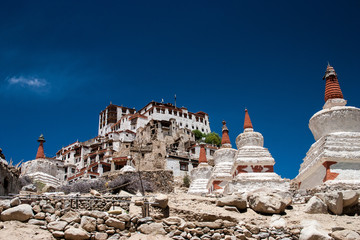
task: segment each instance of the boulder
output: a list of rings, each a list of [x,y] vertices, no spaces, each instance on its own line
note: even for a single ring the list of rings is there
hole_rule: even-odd
[[[34,217],[36,219],[40,220],[44,220],[46,216],[46,214],[42,212],[37,213]]]
[[[107,213],[109,214],[118,215],[126,212],[125,211],[125,210],[118,206],[114,206],[116,207],[112,207]]]
[[[12,199],[10,203],[10,206],[13,207],[17,206],[21,204],[21,202],[20,198],[16,197],[17,198]]]
[[[55,231],[52,233],[55,238],[64,238],[64,232],[60,231]]]
[[[159,207],[163,209],[167,207],[168,205],[168,196],[164,194],[158,194],[154,199],[154,204],[155,202],[154,206]]]
[[[96,211],[91,211],[89,214],[89,216],[96,218],[104,218],[109,215],[108,214],[108,213],[100,211],[94,210]]]
[[[53,221],[55,222],[50,222],[47,226],[47,227],[49,230],[58,231],[63,231],[67,225],[68,223],[64,221]]]
[[[10,200],[3,200],[1,201],[0,202],[0,208],[3,208],[1,209],[5,210],[11,207],[10,202]]]
[[[46,225],[46,221],[43,220],[31,219],[28,221],[28,224],[37,225],[42,226]]]
[[[165,235],[167,233],[164,229],[162,223],[151,223],[149,224],[143,224],[139,227],[138,228],[139,231],[144,234],[150,234],[154,235],[158,234]]]
[[[119,220],[114,218],[110,218],[106,220],[105,223],[108,226],[112,227],[122,230],[126,229],[125,228],[125,222]]]
[[[53,214],[55,211],[54,206],[53,208],[50,204],[46,204],[42,206],[42,210],[43,212]]]
[[[342,214],[343,208],[343,196],[342,192],[331,192],[325,194],[325,202],[331,212],[337,215],[338,215]]]
[[[80,227],[89,232],[92,232],[96,230],[96,218],[85,216],[84,215],[81,219]]]
[[[327,205],[319,198],[315,196],[312,196],[308,202],[305,207],[304,212],[311,214],[323,213],[324,214],[328,213],[327,210]]]
[[[342,191],[343,197],[343,207],[350,207],[356,205],[359,201],[359,193],[358,193],[355,191],[352,190]]]
[[[273,227],[279,229],[285,229],[287,225],[287,223],[285,219],[278,215],[273,215],[270,220],[270,227]]]
[[[68,212],[66,212],[60,219],[60,220],[65,221],[69,223],[74,221],[80,217],[80,214],[78,212],[70,211]]]
[[[32,210],[36,213],[42,212],[41,211],[41,207],[38,205],[34,205],[32,208]]]
[[[360,240],[360,235],[357,233],[353,231],[349,230],[342,230],[340,231],[336,231],[330,234],[335,240]]]
[[[223,207],[224,206],[233,206],[240,210],[244,210],[247,208],[247,204],[246,199],[242,198],[243,197],[233,196],[228,196],[221,198],[217,200],[216,205],[217,206]]]
[[[90,234],[84,230],[80,228],[71,227],[67,229],[64,234],[66,240],[85,240],[90,238]]]
[[[281,196],[275,193],[269,192],[256,191],[248,193],[247,199],[249,204],[250,209],[251,208],[258,213],[269,214],[276,214],[283,213],[287,205],[286,204],[283,200]]]
[[[26,204],[21,204],[21,205],[11,208],[10,208],[6,210],[1,213],[1,220],[4,221],[16,220],[19,221],[26,221],[31,218],[33,217],[33,213],[32,208],[30,205]]]
[[[303,228],[300,233],[300,235],[299,240],[330,240],[332,239],[321,227],[317,221],[313,220],[305,220],[301,223],[303,227]]]
[[[108,238],[108,234],[106,233],[100,232],[96,232],[94,238],[96,240],[107,240]]]

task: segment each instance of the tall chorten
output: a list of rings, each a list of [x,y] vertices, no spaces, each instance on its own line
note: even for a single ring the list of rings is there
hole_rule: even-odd
[[[212,167],[208,164],[206,156],[205,144],[200,142],[200,146],[199,165],[195,168],[191,170],[190,175],[191,183],[188,192],[189,194],[200,195],[206,194],[208,193],[207,184],[211,175]]]
[[[39,145],[36,156],[36,159],[43,158],[45,158],[43,143],[46,142],[44,138],[43,134],[41,134],[37,141],[39,142]]]
[[[236,149],[233,149],[230,140],[229,135],[229,131],[226,125],[226,121],[223,121],[222,134],[222,142],[221,148],[215,151],[214,156],[214,167],[209,181],[207,187],[209,189],[209,193],[222,193],[225,187],[229,181],[231,181],[232,177],[231,173],[231,169],[233,165],[236,152]]]
[[[234,163],[231,170],[231,174],[233,178],[231,182],[229,182],[224,191],[224,193],[247,192],[255,190],[263,187],[282,190],[287,190],[289,187],[289,182],[283,179],[272,170],[275,162],[268,149],[263,147],[264,141],[262,134],[253,130],[253,128],[248,111],[245,109],[244,129],[243,133],[239,134],[236,140],[238,150],[236,154]]]
[[[310,148],[306,155],[300,168],[298,176],[295,179],[302,189],[312,188],[325,182],[328,184],[335,183],[360,183],[360,109],[354,107],[346,106],[347,101],[343,99],[343,95],[338,80],[337,75],[333,67],[328,65],[326,69],[324,79],[326,80],[325,87],[325,102],[323,109],[313,115],[309,121],[309,127],[316,141]]]

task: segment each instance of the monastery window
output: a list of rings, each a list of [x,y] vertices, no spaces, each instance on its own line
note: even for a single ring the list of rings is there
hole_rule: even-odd
[[[180,121],[180,126],[182,126],[182,123]]]
[[[203,127],[201,131],[204,132],[204,131]]]
[[[69,152],[67,158],[70,158],[70,154]]]
[[[191,148],[191,153],[194,154],[195,154],[195,148],[193,148],[192,150]]]
[[[188,124],[186,124],[186,128],[188,128]]]
[[[156,108],[157,113],[160,113],[160,109],[158,108]]]
[[[182,113],[180,112],[179,111],[179,116],[182,117]]]
[[[187,114],[185,113],[184,112],[184,117],[187,118]]]
[[[74,175],[75,172],[75,169],[73,168],[72,167],[71,171]]]
[[[198,126],[196,126],[197,131],[198,130]]]
[[[210,155],[213,156],[215,151],[214,150],[210,150]]]
[[[188,163],[182,162],[180,162],[180,170],[183,171],[188,171]]]
[[[146,154],[142,153],[142,157],[146,156],[144,155]]]
[[[129,145],[125,145],[127,149],[128,147],[129,149]]]
[[[163,109],[161,109],[161,113],[164,114],[165,114],[165,110]]]
[[[196,163],[191,164],[193,165],[193,168],[195,168],[199,165]]]

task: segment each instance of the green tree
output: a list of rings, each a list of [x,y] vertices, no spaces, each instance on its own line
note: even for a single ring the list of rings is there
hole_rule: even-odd
[[[195,140],[198,141],[200,141],[204,135],[201,131],[197,130],[193,130],[192,132],[193,132],[195,136]]]
[[[219,146],[221,145],[221,138],[217,133],[213,132],[210,133],[206,135],[205,136],[205,143],[212,144]]]

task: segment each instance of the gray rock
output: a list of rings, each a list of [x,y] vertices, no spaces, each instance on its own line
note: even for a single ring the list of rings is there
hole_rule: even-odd
[[[96,230],[96,218],[85,216],[84,215],[81,219],[80,227],[89,232],[92,232]]]
[[[64,236],[64,232],[60,231],[55,231],[52,233],[55,238],[63,238]]]
[[[121,221],[128,222],[131,220],[131,216],[128,214],[121,214],[116,217]]]
[[[46,216],[45,213],[41,212],[37,213],[34,217],[36,219],[40,220],[44,220]]]
[[[220,240],[221,238],[221,234],[219,233],[214,233],[211,239],[216,240]]]
[[[109,213],[105,212],[97,211],[93,211],[89,213],[89,216],[96,218],[104,218],[109,215],[107,214]]]
[[[255,191],[249,193],[247,198],[250,208],[257,212],[267,214],[276,214],[283,213],[287,205],[285,203],[280,195],[271,192]]]
[[[164,209],[165,208],[168,206],[168,196],[164,194],[158,194],[154,199],[154,204],[155,202],[154,206],[159,207]]]
[[[52,214],[55,213],[55,209],[49,204],[46,204],[42,206],[42,211],[48,213]]]
[[[125,222],[119,220],[114,218],[110,218],[106,220],[105,223],[108,226],[112,227],[122,230],[126,229],[125,228]]]
[[[119,235],[121,234],[115,234],[113,235],[109,238],[106,240],[119,240],[121,236]]]
[[[1,213],[1,220],[4,221],[16,220],[19,221],[26,221],[31,218],[33,217],[33,213],[32,208],[30,205],[26,204],[21,204],[21,205],[11,208],[10,208],[6,210]]]
[[[21,204],[21,202],[20,198],[16,197],[17,198],[12,199],[10,203],[10,206],[13,207],[17,206]]]
[[[58,231],[63,231],[67,225],[68,223],[64,221],[53,221],[55,222],[50,222],[47,226],[47,227],[49,230]]]
[[[107,240],[108,238],[108,234],[107,233],[97,232],[95,234],[95,240]]]
[[[157,235],[155,234],[165,235],[167,233],[164,229],[162,224],[160,223],[151,223],[149,224],[143,224],[137,229],[142,233],[146,234],[150,234]]]
[[[357,233],[353,231],[349,230],[343,230],[339,231],[336,231],[330,234],[336,240],[360,240],[360,235]]]
[[[342,192],[333,192],[325,194],[325,202],[331,212],[337,215],[343,214],[342,213],[343,209],[343,196]]]
[[[355,191],[352,190],[342,191],[343,197],[343,207],[350,207],[356,205],[359,201],[359,193],[358,193]]]
[[[2,208],[4,210],[9,209],[11,207],[10,202],[10,200],[3,200],[1,201],[0,202],[0,208]]]
[[[75,220],[80,218],[80,214],[78,212],[71,211],[67,212],[59,219],[65,221],[69,223],[75,221]]]
[[[220,229],[222,227],[222,223],[218,221],[214,221],[216,222],[194,222],[197,227],[199,227],[203,228],[207,227],[211,229]]]
[[[41,207],[38,205],[34,205],[32,208],[32,210],[36,213],[42,212],[41,211]]]
[[[327,205],[319,198],[315,196],[313,196],[308,202],[306,205],[304,210],[306,213],[313,214],[321,213],[326,214],[327,212]]]
[[[231,206],[235,207],[240,210],[244,210],[247,208],[247,204],[246,199],[242,198],[244,197],[234,196],[227,196],[222,198],[221,198],[217,200],[216,205],[217,206],[223,207],[224,206]]]
[[[153,218],[151,217],[144,217],[146,218],[141,218],[138,220],[138,224],[148,223],[149,222],[153,221]]]
[[[66,240],[85,240],[90,238],[90,234],[84,230],[80,228],[77,228],[71,227],[66,230],[64,235]]]
[[[45,226],[46,225],[46,221],[43,220],[31,219],[27,222],[30,224],[34,225]]]
[[[301,230],[299,240],[331,240],[331,237],[323,230],[317,221],[313,220],[306,220],[302,222],[302,225],[305,227]]]

